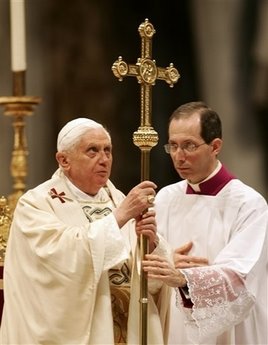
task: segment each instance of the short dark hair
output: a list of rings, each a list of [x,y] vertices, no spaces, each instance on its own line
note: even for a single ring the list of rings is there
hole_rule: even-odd
[[[198,113],[200,117],[201,126],[200,135],[208,145],[214,138],[222,138],[222,125],[221,120],[219,116],[215,111],[208,107],[205,103],[201,101],[196,102],[190,102],[182,105],[175,110],[171,115],[169,121],[169,125],[172,120],[177,120],[185,118],[190,118],[193,114]]]

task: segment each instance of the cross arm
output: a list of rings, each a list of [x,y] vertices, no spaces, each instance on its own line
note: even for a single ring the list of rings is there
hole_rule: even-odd
[[[136,64],[128,64],[123,60],[121,56],[114,62],[112,66],[112,70],[115,75],[121,82],[125,76],[135,76],[140,84],[154,85],[157,79],[166,81],[172,88],[180,77],[179,73],[172,63],[170,63],[169,67],[164,68],[162,67],[157,67],[155,61],[149,58],[139,58]]]

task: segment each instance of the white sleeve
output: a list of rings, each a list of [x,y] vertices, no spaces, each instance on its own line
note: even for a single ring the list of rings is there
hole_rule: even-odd
[[[243,321],[248,314],[254,304],[254,298],[246,288],[244,279],[240,275],[229,269],[215,266],[194,269],[187,269],[181,270],[185,275],[189,288],[189,292],[193,306],[191,313],[186,309],[187,320],[186,325],[189,338],[200,341],[210,337],[219,335],[231,327]],[[176,300],[179,301],[179,295]]]
[[[197,339],[204,339],[207,337],[217,336],[244,320],[248,315],[255,303],[257,297],[260,298],[257,294],[258,289],[256,275],[260,281],[266,278],[267,252],[267,207],[258,207],[255,203],[255,207],[250,207],[244,208],[238,215],[237,219],[236,230],[232,237],[226,245],[220,252],[211,266],[186,269],[181,270],[185,276],[189,290],[191,300],[193,304],[192,309],[183,308],[188,319],[187,325],[188,331],[192,338]],[[177,292],[177,302],[181,301],[178,290]]]

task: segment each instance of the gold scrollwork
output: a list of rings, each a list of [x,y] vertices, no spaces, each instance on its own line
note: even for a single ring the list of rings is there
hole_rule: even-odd
[[[137,131],[136,130],[133,134],[133,143],[140,148],[144,148],[144,147],[149,149],[157,145],[158,141],[158,136],[157,132],[152,128],[154,127],[142,127],[140,126]]]
[[[148,19],[145,19],[145,22],[141,23],[139,27],[139,32],[141,37],[146,37],[151,39],[155,33],[156,32],[153,26],[149,21]]]
[[[119,80],[120,81],[124,80],[123,79],[122,77],[126,76],[128,72],[128,66],[126,62],[122,60],[122,58],[123,57],[119,56],[118,60],[116,60],[112,66],[112,70],[114,74]]]
[[[144,59],[139,59],[139,62],[137,63],[139,66],[140,73],[139,74],[139,78],[141,78],[141,81],[139,82],[143,82],[142,81],[150,85],[154,85],[157,77],[157,68],[154,60],[153,60],[146,58]]]
[[[167,66],[167,74],[168,78],[167,79],[167,83],[172,85],[173,87],[173,84],[177,82],[180,77],[180,75],[178,71],[174,66],[172,62],[168,68]]]
[[[2,196],[0,199],[0,262],[4,262],[5,255],[8,238],[12,219],[11,212],[7,202],[6,198]]]

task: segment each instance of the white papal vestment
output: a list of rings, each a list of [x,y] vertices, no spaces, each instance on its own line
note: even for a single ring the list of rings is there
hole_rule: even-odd
[[[15,211],[6,253],[4,276],[4,296],[5,300],[0,335],[0,344],[44,344],[49,345],[86,344],[95,345],[114,344],[113,325],[108,270],[113,267],[119,267],[127,258],[131,263],[131,283],[128,325],[128,344],[139,344],[139,262],[134,258],[138,255],[134,222],[130,221],[120,230],[112,213],[90,224],[79,203],[69,189],[64,176],[59,172],[49,180],[22,196]],[[169,305],[169,292],[166,286],[154,281],[149,283],[149,297],[148,338],[150,344],[163,344]],[[114,203],[118,205],[125,197],[108,180],[108,188]],[[161,238],[155,252],[161,255],[169,255],[168,250]]]
[[[190,344],[247,345],[267,345],[267,221],[268,217],[266,200],[251,188],[236,179],[232,179],[215,195],[186,194],[187,184],[185,180],[165,187],[157,195],[155,208],[157,216],[158,230],[175,249],[190,241],[194,242],[193,247],[189,254],[208,258],[210,266],[183,270],[188,283],[189,291],[193,307],[184,309],[180,292],[174,288],[171,305],[171,324],[169,344],[175,344],[186,345]]]

